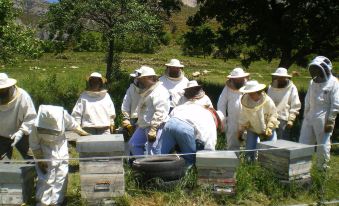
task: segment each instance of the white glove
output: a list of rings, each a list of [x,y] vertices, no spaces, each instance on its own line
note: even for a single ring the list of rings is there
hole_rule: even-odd
[[[24,132],[20,130],[19,130],[10,137],[13,142],[11,145],[13,147],[21,140],[24,134]]]

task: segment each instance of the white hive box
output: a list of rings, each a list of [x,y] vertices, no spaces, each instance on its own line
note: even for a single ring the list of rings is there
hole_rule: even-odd
[[[31,164],[0,164],[0,205],[20,205],[25,203],[32,197],[34,189],[34,182],[36,175],[35,166]]]
[[[214,193],[218,194],[231,195],[235,194],[236,182],[236,169],[239,164],[239,160],[234,152],[230,151],[199,151],[196,155],[196,164],[198,175],[198,184],[207,186],[209,185]]]
[[[310,172],[312,164],[312,156],[314,152],[314,147],[307,145],[289,141],[283,140],[279,140],[275,141],[270,141],[258,143],[258,149],[273,149],[271,150],[267,150],[259,151],[258,159],[262,166],[266,168],[271,169],[275,172],[278,177],[285,180],[294,180],[308,178],[310,177]]]
[[[77,150],[80,154],[80,157],[88,157],[113,156],[117,156],[124,155],[124,151],[125,149],[123,135],[121,134],[113,134],[109,135],[97,135],[85,136],[78,138],[77,143]]]

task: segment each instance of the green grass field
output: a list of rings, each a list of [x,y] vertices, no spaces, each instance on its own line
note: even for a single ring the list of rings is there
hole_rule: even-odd
[[[302,203],[310,203],[325,200],[339,199],[339,146],[334,146],[332,150],[331,168],[326,175],[317,172],[316,170],[312,171],[313,182],[310,189],[306,190],[295,186],[285,188],[275,179],[273,174],[257,165],[250,165],[242,164],[238,169],[238,184],[237,195],[233,197],[221,196],[213,196],[209,190],[196,185],[196,177],[194,172],[189,173],[179,186],[170,191],[157,190],[138,186],[139,184],[135,179],[131,170],[126,166],[126,195],[116,199],[118,205],[284,205]],[[70,111],[79,95],[85,87],[85,79],[92,71],[105,72],[105,55],[101,53],[69,53],[64,54],[68,59],[56,58],[55,54],[44,54],[42,58],[35,60],[23,60],[12,65],[4,65],[0,68],[0,72],[5,72],[18,80],[18,85],[30,93],[37,107],[40,103],[64,105]],[[192,80],[192,72],[206,70],[211,71],[206,75],[198,78],[205,86],[216,88],[214,94],[220,94],[227,75],[235,67],[240,65],[240,61],[236,59],[225,61],[219,59],[182,56],[178,46],[162,47],[154,54],[122,54],[122,71],[130,72],[142,65],[151,65],[159,75],[164,71],[165,65],[171,58],[179,58],[185,66],[185,73]],[[87,205],[80,198],[79,174],[77,161],[71,161],[72,171],[69,176],[69,182],[67,195],[68,199],[68,205]],[[270,74],[274,71],[279,61],[275,60],[270,63],[261,61],[253,64],[246,70],[251,73],[251,78],[263,83],[268,84],[271,78]],[[300,90],[306,90],[310,78],[306,69],[293,65],[289,71],[298,71],[301,75],[292,79]],[[116,108],[120,108],[122,92],[127,88],[126,87],[111,91]],[[224,144],[223,136],[219,136],[218,148],[222,148]],[[70,147],[71,156],[77,157],[75,149]],[[334,68],[339,64],[334,61]],[[124,86],[129,84],[120,82]]]

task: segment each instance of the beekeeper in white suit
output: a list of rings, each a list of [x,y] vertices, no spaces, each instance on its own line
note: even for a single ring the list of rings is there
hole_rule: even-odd
[[[166,69],[164,75],[159,78],[159,81],[162,82],[164,87],[169,91],[170,95],[170,101],[171,99],[170,106],[171,110],[177,105],[181,97],[183,96],[184,92],[184,88],[186,88],[189,81],[185,76],[183,71],[184,65],[177,59],[171,59],[169,63],[165,64],[166,65]]]
[[[9,78],[7,74],[3,73],[0,73],[0,156],[6,157],[11,160],[14,145],[18,150],[24,159],[32,159],[32,156],[28,154],[29,149],[28,142],[28,135],[30,134],[32,125],[33,125],[36,117],[36,112],[31,98],[28,93],[24,90],[16,86],[17,81],[13,78]]]
[[[81,135],[85,135],[89,134],[82,130],[78,124],[63,108],[63,107],[47,105],[41,105],[39,108],[38,115],[35,124],[32,128],[32,132],[29,139],[30,146],[33,152],[35,159],[47,159],[52,161],[39,161],[36,165],[38,176],[36,199],[39,206],[52,205],[61,205],[63,201],[67,186],[68,170],[68,158],[69,158],[67,142],[65,135],[65,130],[73,130]]]
[[[115,110],[114,104],[109,94],[105,88],[104,90],[104,84],[106,83],[106,79],[98,72],[92,72],[88,79],[88,86],[86,90],[80,96],[76,104],[73,109],[72,115],[85,131],[93,135],[97,135],[108,134],[114,133],[115,126],[114,120],[116,115]]]
[[[184,88],[184,94],[180,99],[177,106],[180,105],[187,103],[187,102],[192,103],[198,104],[207,108],[213,108],[213,105],[209,97],[207,96],[202,88],[202,86],[198,84],[199,83],[195,80],[191,80],[193,81],[189,81],[186,88]]]
[[[138,112],[137,114],[139,100],[140,98],[140,94],[142,91],[138,86],[138,81],[136,77],[137,75],[137,71],[135,71],[129,75],[133,78],[133,83],[131,83],[125,94],[121,107],[121,111],[123,116],[122,127],[126,128],[127,130],[131,127],[135,127],[138,117]]]
[[[304,118],[301,130],[299,142],[301,143],[313,145],[314,144],[323,144],[323,146],[317,146],[317,165],[319,169],[327,169],[328,165],[327,164],[330,158],[330,140],[335,124],[335,120],[339,110],[339,84],[337,79],[332,74],[332,65],[329,59],[323,56],[317,56],[309,65],[309,71],[312,78],[305,98],[305,103]]]
[[[292,77],[287,73],[287,69],[281,67],[276,69],[276,70],[272,75],[272,82],[268,89],[267,94],[272,99],[276,106],[278,114],[278,119],[280,123],[276,131],[278,139],[290,140],[290,129],[293,125],[297,115],[298,115],[301,108],[301,103],[299,98],[298,91],[296,87],[290,79]]]
[[[239,125],[238,121],[241,109],[241,105],[240,101],[243,94],[238,90],[246,83],[250,73],[243,72],[245,71],[241,68],[234,68],[231,72],[227,77],[228,79],[222,92],[219,98],[217,105],[217,109],[223,113],[225,117],[226,121],[225,127],[225,131],[227,142],[227,150],[240,150],[240,143],[238,139],[238,135]]]
[[[241,97],[241,103],[242,105],[239,117],[239,132],[238,137],[241,141],[243,131],[247,130],[246,141],[246,150],[252,150],[256,149],[258,140],[265,141],[274,141],[277,139],[275,129],[279,127],[278,114],[275,105],[273,101],[264,91],[266,84],[261,84],[254,80],[246,82],[246,84],[239,91],[245,94]],[[251,161],[255,160],[256,152],[252,151],[246,153],[246,158]]]

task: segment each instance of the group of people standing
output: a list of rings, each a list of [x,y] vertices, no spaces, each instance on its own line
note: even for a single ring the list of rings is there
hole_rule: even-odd
[[[142,66],[130,74],[133,81],[127,90],[122,103],[121,108],[123,119],[121,125],[131,136],[129,143],[130,154],[134,156],[147,154],[151,155],[172,153],[176,149],[178,153],[189,154],[183,156],[189,166],[195,163],[195,152],[199,150],[215,150],[217,139],[217,129],[226,133],[227,150],[239,150],[243,140],[246,140],[246,149],[250,150],[255,149],[258,141],[282,139],[290,140],[288,129],[292,127],[301,107],[297,89],[285,68],[278,68],[272,75],[272,83],[268,87],[254,80],[250,80],[250,74],[240,68],[236,68],[231,71],[217,103],[217,111],[213,106],[211,101],[197,81],[190,81],[185,77],[183,64],[178,59],[172,59],[166,66],[164,74],[159,78],[152,67]],[[38,174],[38,183],[36,197],[39,205],[58,205],[62,203],[67,185],[68,163],[68,150],[65,130],[73,130],[81,135],[97,135],[114,133],[116,129],[114,121],[116,116],[114,104],[105,87],[106,80],[100,73],[94,72],[87,79],[87,88],[80,96],[70,115],[63,107],[48,105],[40,105],[37,114],[32,100],[26,91],[16,86],[16,80],[8,77],[6,73],[0,73],[0,152],[1,158],[11,158],[14,145],[18,149],[24,159],[37,159],[36,167]],[[339,82],[332,74],[332,65],[329,59],[318,55],[309,65],[308,69],[312,78],[306,95],[304,115],[299,142],[307,144],[322,144],[317,150],[317,163],[319,168],[326,169],[330,154],[330,138],[335,125],[335,121],[339,108]],[[246,152],[246,158],[250,161],[255,160],[255,152]],[[53,161],[38,161],[41,159],[49,159]]]

